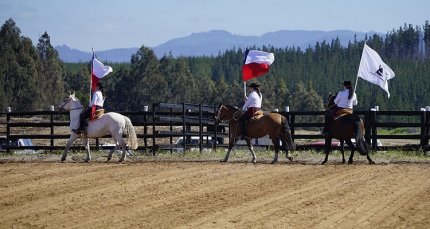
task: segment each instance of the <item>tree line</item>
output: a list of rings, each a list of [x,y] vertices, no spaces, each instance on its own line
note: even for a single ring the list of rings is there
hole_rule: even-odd
[[[318,42],[304,50],[296,47],[277,48],[269,46],[248,48],[268,51],[275,53],[275,61],[267,75],[251,80],[262,85],[261,90],[263,94],[263,109],[268,110],[278,109],[282,110],[288,105],[292,111],[306,111],[323,110],[329,92],[336,92],[342,89],[340,84],[345,80],[350,80],[355,84],[356,77],[363,47],[365,42],[372,48],[379,53],[383,60],[394,70],[396,77],[389,81],[390,99],[381,88],[361,79],[357,81],[358,110],[367,110],[376,105],[382,110],[415,110],[430,104],[430,26],[427,20],[423,26],[404,25],[381,36],[376,34],[359,41],[355,39],[345,47],[341,45],[339,39],[328,41]],[[106,109],[119,111],[130,110],[142,110],[143,106],[161,102],[170,103],[199,103],[217,105],[221,103],[242,106],[244,99],[243,85],[241,74],[244,50],[235,48],[224,52],[216,56],[174,58],[169,53],[158,59],[152,49],[144,45],[130,57],[130,63],[104,63],[113,67],[114,72],[102,79],[106,89]],[[0,93],[0,105],[3,110],[9,105],[16,111],[45,110],[51,105],[58,103],[68,92],[75,91],[84,104],[88,102],[90,63],[62,63],[56,51],[50,43],[50,37],[46,31],[40,38],[38,44],[34,46],[29,38],[20,35],[20,30],[11,18],[2,25],[0,33],[0,85],[3,89]]]

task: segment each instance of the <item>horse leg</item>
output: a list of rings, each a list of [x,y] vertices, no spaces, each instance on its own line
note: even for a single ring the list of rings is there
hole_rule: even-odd
[[[275,152],[274,157],[271,163],[272,164],[273,164],[277,163],[278,159],[278,155],[280,147],[279,139],[276,137],[272,137],[272,144],[273,142]]]
[[[120,142],[122,141],[119,142],[120,147],[122,150],[122,152],[119,162],[122,162],[126,160],[127,147],[125,142],[124,141]]]
[[[340,140],[340,148],[342,156],[342,164],[345,164],[346,160],[345,162],[344,149],[344,145],[345,141],[344,140]]]
[[[108,154],[107,161],[110,161],[114,152],[119,149],[119,146],[117,142],[115,146]]]
[[[235,144],[238,140],[238,139],[234,137],[230,137],[229,140],[229,146],[225,156],[223,160],[220,161],[223,162],[227,162],[229,158],[231,150]]]
[[[286,157],[289,161],[293,161],[293,157],[289,156],[289,152],[288,148],[289,144],[288,144],[287,140],[284,139],[288,137],[286,136],[282,136],[281,138],[282,146],[281,148],[284,152],[285,150]]]
[[[67,156],[68,151],[71,145],[78,137],[79,136],[75,134],[73,133],[72,133],[66,145],[65,149],[61,158],[61,161],[65,161]]]
[[[370,157],[368,153],[367,156],[366,154],[369,164],[375,164],[375,163]]]
[[[256,155],[253,149],[253,147],[251,143],[251,139],[247,138],[245,140],[250,151],[252,156],[252,161],[250,162],[255,163],[256,163]]]
[[[84,142],[86,150],[87,155],[86,156],[86,160],[85,158],[84,162],[89,162],[91,161],[91,157],[89,144],[89,140],[88,138],[84,138]]]
[[[355,147],[351,140],[349,139],[347,140],[346,141],[346,142],[351,149],[351,153],[348,161],[348,164],[352,164],[353,162],[353,158],[355,151]]]
[[[325,158],[323,162],[321,163],[322,165],[326,163],[328,160],[328,156],[330,152],[331,148],[331,146],[332,138],[327,137],[326,139],[325,137]]]

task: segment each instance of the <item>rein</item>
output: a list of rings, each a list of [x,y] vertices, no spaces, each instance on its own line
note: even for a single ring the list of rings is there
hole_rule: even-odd
[[[69,109],[71,110],[75,110],[79,109],[84,108],[84,106],[80,106],[80,107]]]

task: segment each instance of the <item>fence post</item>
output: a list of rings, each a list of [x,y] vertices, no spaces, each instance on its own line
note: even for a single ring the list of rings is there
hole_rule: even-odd
[[[429,145],[430,133],[430,106],[426,106],[426,126],[425,143],[427,145]]]
[[[183,115],[182,113],[183,119],[183,129],[182,127],[183,135],[183,153],[187,152],[186,151],[186,146],[188,138],[187,140],[186,135],[186,124],[185,120],[186,114],[185,103],[182,103],[182,109]]]
[[[372,134],[371,135],[372,142],[371,143],[372,149],[376,149],[377,147],[377,110],[376,108],[372,108],[370,114],[371,112],[371,121],[372,125],[371,130]]]
[[[214,144],[214,149],[216,152],[217,148],[218,140],[217,133],[218,125],[215,119],[214,121],[214,132],[215,130],[214,137],[215,138],[214,141],[215,139]],[[214,114],[218,113],[217,112],[217,108],[218,107],[214,106]]]
[[[172,143],[173,145],[173,139],[171,134],[169,139],[170,141],[170,153],[173,153],[173,148]],[[169,129],[171,133],[172,131],[173,133],[173,122],[171,119],[169,123],[170,125]],[[173,109],[171,108],[169,108],[169,117],[173,117]]]
[[[291,116],[291,123],[290,121],[291,125],[290,127],[292,138],[293,143],[295,140],[295,116],[293,113]]]
[[[199,146],[200,152],[202,152],[203,146],[203,138],[202,131],[203,133],[202,118],[202,105],[200,102],[199,107],[199,139],[200,137]],[[208,137],[208,135],[206,138],[207,141]]]
[[[148,106],[144,106],[144,114],[143,118],[144,122],[144,144],[146,150],[147,147],[147,135],[148,131],[147,122],[147,118]]]
[[[154,157],[156,154],[155,149],[156,151],[155,140],[155,118],[156,114],[155,111],[156,105],[157,104],[153,103],[152,108],[152,153]]]
[[[368,145],[372,144],[371,143],[371,127],[373,124],[371,117],[371,113],[370,111],[366,111],[365,114],[365,140]]]
[[[50,151],[51,153],[54,145],[54,137],[53,139],[54,131],[54,115],[53,115],[55,108],[52,104],[50,107],[50,133],[51,133],[50,144],[51,148]]]
[[[12,112],[11,107],[7,107],[6,122],[6,135],[7,147],[6,151],[9,155],[10,151],[9,147],[10,139],[10,126],[11,116],[10,118],[11,114],[10,113]]]
[[[420,109],[421,113],[421,127],[420,135],[421,133],[420,144],[421,147],[424,151],[426,144],[426,108],[422,108]]]

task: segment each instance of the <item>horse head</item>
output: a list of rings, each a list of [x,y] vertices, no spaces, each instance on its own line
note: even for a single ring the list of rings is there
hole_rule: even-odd
[[[75,93],[74,93],[67,96],[65,97],[62,102],[60,102],[57,106],[58,110],[61,111],[68,111],[83,108],[83,107],[80,102],[75,96]]]
[[[237,118],[235,114],[239,111],[239,109],[235,107],[228,105],[223,105],[221,104],[215,114],[215,121],[217,122],[221,122],[226,121],[228,122],[232,120],[233,119]]]

